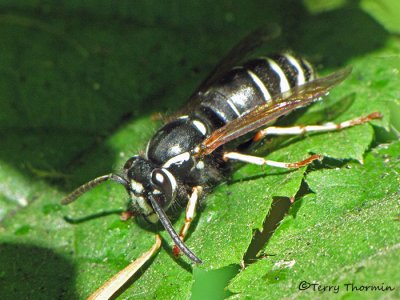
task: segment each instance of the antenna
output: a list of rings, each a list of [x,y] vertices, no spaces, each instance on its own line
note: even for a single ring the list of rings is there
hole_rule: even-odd
[[[114,181],[115,181],[120,184],[122,184],[129,192],[129,182],[124,178],[118,175],[114,174],[110,174],[104,175],[96,178],[84,184],[76,189],[61,200],[61,204],[66,205],[71,203],[81,196],[83,194],[94,188],[104,182],[109,180]]]
[[[169,219],[166,214],[161,207],[153,197],[150,193],[148,197],[152,205],[154,210],[157,214],[159,218],[160,221],[174,242],[183,253],[190,259],[194,262],[198,264],[202,264],[202,260],[197,257],[183,242],[175,231]]]

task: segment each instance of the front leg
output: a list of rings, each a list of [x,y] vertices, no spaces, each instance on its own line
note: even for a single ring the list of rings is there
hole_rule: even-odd
[[[123,211],[120,215],[121,222],[122,221],[127,221],[132,218],[134,218],[136,214],[134,212],[127,210],[125,211]]]
[[[192,221],[195,215],[196,207],[202,191],[202,187],[200,186],[195,186],[197,187],[193,187],[191,196],[190,197],[186,208],[185,221],[185,222],[180,231],[179,236],[182,241],[184,241],[186,235],[190,227]],[[175,245],[173,249],[173,254],[177,257],[180,253],[180,249]]]

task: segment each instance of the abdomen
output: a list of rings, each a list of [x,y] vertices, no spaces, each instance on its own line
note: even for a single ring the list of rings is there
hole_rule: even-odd
[[[208,125],[209,134],[213,131],[262,104],[270,102],[273,97],[280,93],[286,92],[295,87],[303,84],[313,79],[315,75],[313,68],[307,61],[301,58],[297,58],[289,54],[280,54],[269,57],[263,57],[251,60],[239,67],[235,67],[224,75],[206,91],[198,96],[202,98],[198,105],[195,109],[193,115],[204,123]]]

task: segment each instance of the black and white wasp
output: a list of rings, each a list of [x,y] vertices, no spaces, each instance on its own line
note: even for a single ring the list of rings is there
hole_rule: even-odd
[[[318,79],[312,66],[306,60],[287,53],[253,59],[245,62],[240,66],[235,66],[239,59],[252,51],[267,40],[277,35],[279,30],[271,26],[262,31],[256,31],[235,46],[191,97],[185,113],[168,122],[158,130],[148,143],[144,156],[133,156],[125,163],[122,174],[108,174],[94,179],[78,188],[62,200],[62,204],[69,204],[80,196],[103,182],[110,180],[117,182],[124,186],[130,197],[130,204],[128,208],[133,214],[143,216],[152,223],[160,221],[176,245],[175,252],[181,251],[197,264],[203,262],[183,242],[195,213],[196,205],[203,191],[221,182],[229,173],[231,161],[240,161],[260,165],[267,165],[284,168],[299,168],[321,157],[314,155],[302,161],[288,163],[272,161],[243,152],[244,147],[260,140],[269,135],[289,135],[336,130],[364,123],[382,116],[376,112],[369,115],[341,123],[310,126],[279,127],[271,126],[277,119],[297,109],[307,106],[320,99],[332,88],[345,79],[351,71],[349,67]],[[167,214],[176,201],[187,202],[185,222],[178,236],[172,225]]]

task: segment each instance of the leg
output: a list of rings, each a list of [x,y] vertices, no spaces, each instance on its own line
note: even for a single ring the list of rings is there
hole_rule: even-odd
[[[366,116],[353,119],[337,124],[333,123],[327,123],[320,125],[295,126],[291,127],[273,127],[275,126],[268,127],[261,131],[257,132],[253,139],[255,142],[260,140],[264,137],[268,135],[293,135],[304,134],[310,132],[318,132],[335,131],[354,126],[366,123],[374,119],[379,119],[383,117],[379,112],[375,112]]]
[[[135,215],[133,212],[129,211],[125,211],[121,213],[120,218],[123,221],[127,221],[132,218],[136,216]]]
[[[202,187],[198,186],[194,187],[193,188],[192,193],[188,202],[186,209],[185,222],[180,231],[179,236],[182,241],[183,241],[188,231],[195,214],[197,203],[202,191]],[[180,249],[175,245],[173,249],[173,254],[177,257],[180,253]]]
[[[317,160],[321,160],[322,156],[317,154],[313,155],[306,159],[301,161],[288,163],[275,161],[267,160],[261,157],[259,157],[248,155],[243,154],[236,152],[226,152],[228,153],[224,153],[223,158],[226,160],[230,159],[231,160],[238,160],[243,162],[250,163],[258,165],[267,165],[275,167],[284,168],[288,169],[291,168],[299,168],[306,165],[310,164],[312,161]]]
[[[152,113],[150,117],[151,121],[155,122],[160,121],[164,121],[162,120],[166,117],[160,112],[154,112],[156,113]]]

